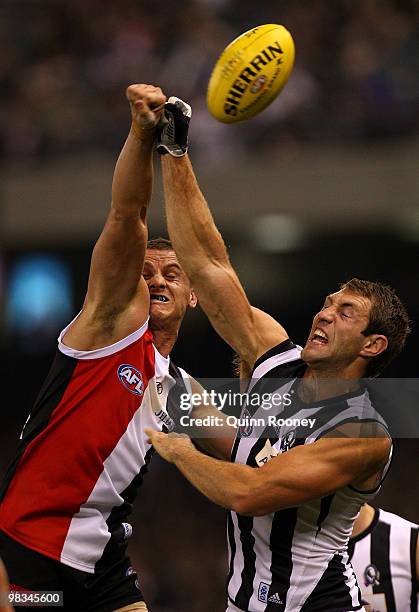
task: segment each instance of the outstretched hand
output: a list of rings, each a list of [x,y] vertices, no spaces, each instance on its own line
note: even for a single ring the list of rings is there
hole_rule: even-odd
[[[167,99],[160,88],[152,85],[142,84],[133,84],[128,87],[126,91],[126,95],[131,108],[132,120],[132,126],[135,133],[139,136],[146,131],[150,131],[154,129],[160,120],[161,115],[164,109],[164,105]]]
[[[149,437],[149,441],[160,456],[168,462],[173,463],[187,450],[196,450],[189,437],[184,434],[180,434],[172,433],[168,434],[158,431],[153,430],[149,428],[145,428],[145,432]]]

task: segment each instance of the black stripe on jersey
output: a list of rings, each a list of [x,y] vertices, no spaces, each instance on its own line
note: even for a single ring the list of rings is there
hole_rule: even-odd
[[[22,434],[22,438],[19,442],[14,459],[8,468],[6,475],[0,487],[0,502],[4,497],[8,487],[13,477],[21,458],[30,442],[46,427],[53,412],[60,402],[70,382],[78,362],[77,360],[57,351],[48,374],[40,390]]]
[[[183,394],[188,392],[181,372],[177,366],[171,361],[169,365],[169,375],[175,380],[175,384],[170,389],[167,397],[166,408],[167,412],[174,422],[176,431],[186,431],[186,429],[181,427],[180,422],[180,418],[186,414],[186,412],[180,408],[181,402],[179,397]]]
[[[380,585],[373,585],[373,593],[385,593],[388,608],[391,610],[396,610],[395,599],[391,579],[390,556],[390,525],[380,521],[371,535],[371,564],[380,568]]]
[[[268,598],[271,598],[277,593],[281,601],[285,602],[288,589],[290,585],[290,579],[293,567],[293,561],[291,552],[292,548],[292,544],[297,518],[298,508],[288,508],[275,513],[272,523],[270,538],[270,547],[272,551],[272,558],[270,570],[272,576],[272,580],[267,597],[268,603],[264,612],[278,612],[279,609],[284,610],[278,603],[270,602]]]
[[[350,593],[350,589],[345,582],[345,566],[339,553],[336,553],[329,563],[327,568],[319,581],[303,605],[300,612],[340,612],[345,612],[349,610],[358,610],[362,609],[362,604],[354,606]],[[361,602],[361,595],[358,587],[358,601]]]
[[[255,540],[252,534],[253,522],[253,517],[237,515],[237,519],[244,561],[244,565],[241,576],[241,585],[238,591],[234,602],[236,606],[243,610],[248,610],[249,602],[253,592],[253,582],[256,572],[255,567],[256,559],[256,555],[254,551]]]
[[[270,536],[270,546],[272,553],[271,567],[270,568],[272,579],[268,594],[268,602],[265,612],[278,612],[279,603],[269,602],[269,599],[277,593],[282,602],[286,600],[286,595],[290,585],[290,580],[293,567],[292,549],[292,545],[298,512],[298,508],[289,508],[276,512],[273,518]],[[304,439],[299,438],[295,442],[293,448],[304,444]]]
[[[349,560],[351,560],[353,556],[354,552],[355,544],[371,533],[375,528],[379,520],[380,513],[378,509],[374,507],[374,516],[372,521],[370,525],[365,529],[357,535],[355,537],[351,537],[348,544],[348,550]]]
[[[241,439],[239,429],[236,434],[236,437],[234,441],[231,453],[231,462],[234,463],[236,458],[238,449],[240,442]]]
[[[241,576],[241,584],[235,599],[234,604],[243,610],[247,610],[253,593],[253,582],[256,571],[256,555],[254,551],[255,540],[252,534],[253,524],[253,517],[244,516],[237,514],[237,519],[242,551],[244,560],[244,564]],[[266,438],[259,438],[251,449],[246,464],[254,468],[257,466],[256,459],[256,455],[262,450],[266,443]]]
[[[411,527],[410,548],[410,556],[411,570],[412,582],[411,605],[411,612],[417,612],[418,608],[418,595],[419,585],[417,573],[416,568],[416,555],[418,540],[419,529]]]
[[[316,537],[317,537],[321,529],[322,524],[327,517],[329,513],[331,505],[335,495],[334,492],[328,496],[322,498],[321,503],[320,510],[317,522],[317,528]]]
[[[95,572],[101,568],[105,568],[114,562],[118,561],[125,550],[128,544],[122,523],[127,516],[132,512],[133,504],[139,489],[143,482],[144,477],[148,471],[148,465],[154,453],[154,449],[152,446],[147,452],[145,456],[145,462],[140,471],[126,488],[120,495],[124,500],[123,504],[113,508],[106,522],[111,536],[104,549],[101,557],[97,562],[95,566]]]
[[[227,532],[230,549],[230,557],[229,570],[227,578],[227,586],[230,581],[233,574],[236,551],[236,545],[234,535],[234,526],[231,514],[231,512],[228,512],[227,517]]]

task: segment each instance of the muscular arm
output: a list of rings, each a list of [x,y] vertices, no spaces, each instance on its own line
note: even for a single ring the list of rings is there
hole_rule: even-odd
[[[215,425],[198,425],[192,426],[191,431],[188,433],[197,447],[202,451],[214,457],[229,461],[236,433],[236,429],[226,423],[226,415],[216,407],[207,401],[203,401],[192,409],[190,417],[194,419],[204,419],[211,416]],[[193,395],[194,394],[203,396],[204,389],[200,383],[194,379],[190,377],[190,382]]]
[[[173,462],[189,481],[207,497],[215,503],[244,515],[261,516],[284,508],[297,506],[314,499],[320,498],[351,483],[358,483],[367,479],[383,468],[387,460],[391,444],[388,438],[362,439],[348,439],[324,438],[312,444],[297,447],[275,457],[259,469],[243,465],[229,463],[205,456],[194,448],[186,438],[171,438],[159,432],[147,431],[156,450],[167,460]]]
[[[146,285],[141,276],[147,241],[146,211],[151,198],[153,178],[152,153],[155,126],[161,111],[156,109],[164,103],[165,98],[160,89],[146,85],[132,85],[127,90],[127,97],[131,107],[132,123],[129,134],[116,164],[112,186],[112,204],[103,230],[93,251],[87,293],[82,313],[67,333],[63,341],[71,347],[86,350],[97,348],[116,341],[138,328],[147,319],[149,307],[149,295]]]
[[[169,234],[180,262],[191,281],[200,303],[215,329],[238,354],[243,361],[252,367],[256,359],[270,348],[287,338],[285,330],[273,319],[264,313],[255,316],[255,311],[250,305],[243,288],[229,260],[226,248],[195,178],[191,164],[187,156],[176,158],[166,154],[162,159],[163,178],[167,219]]]

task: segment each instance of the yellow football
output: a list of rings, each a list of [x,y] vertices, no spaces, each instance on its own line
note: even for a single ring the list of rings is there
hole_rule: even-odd
[[[295,53],[294,42],[288,30],[281,25],[273,24],[266,24],[254,28],[244,33],[231,42],[225,49],[217,61],[212,73],[208,86],[207,97],[207,106],[214,118],[225,123],[234,123],[248,119],[258,114],[273,101],[285,85],[293,68]]]

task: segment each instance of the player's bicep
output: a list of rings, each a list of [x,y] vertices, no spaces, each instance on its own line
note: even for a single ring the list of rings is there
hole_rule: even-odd
[[[112,206],[103,230],[94,248],[91,261],[87,297],[87,301],[98,305],[105,303],[109,306],[113,305],[115,309],[124,308],[137,292],[138,288],[138,283],[141,277],[147,242],[147,227],[144,218],[137,215],[130,217],[119,215]]]
[[[391,444],[387,437],[373,439],[325,438],[311,444],[296,447],[274,458],[259,470],[259,484],[257,513],[266,513],[279,509],[299,505],[311,500],[323,497],[361,478],[366,478],[380,469],[386,462]]]

